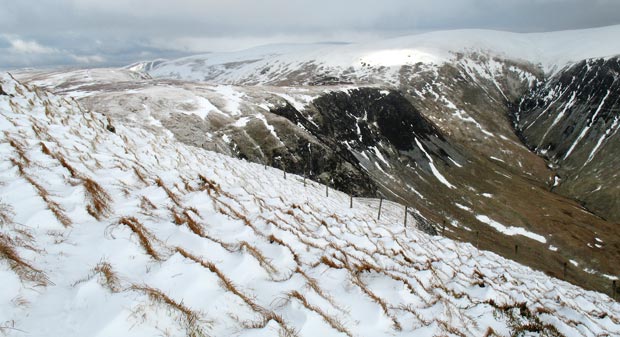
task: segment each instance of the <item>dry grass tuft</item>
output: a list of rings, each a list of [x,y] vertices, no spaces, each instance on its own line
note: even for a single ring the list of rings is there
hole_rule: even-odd
[[[182,302],[178,302],[171,298],[160,290],[144,285],[131,285],[130,290],[146,294],[153,303],[159,304],[164,306],[173,312],[179,314],[179,322],[186,331],[186,336],[191,337],[200,337],[207,336],[205,327],[210,323],[201,318],[201,313],[192,310],[186,306]]]
[[[6,131],[5,135],[10,145],[14,148],[22,162],[25,163],[25,166],[29,166],[31,162],[27,155],[26,156],[27,149],[26,151],[26,146],[18,141],[12,138],[11,139]]]
[[[322,256],[320,259],[320,262],[330,267],[331,268],[338,269],[342,269],[343,267],[338,265],[327,257],[326,256]]]
[[[141,245],[147,253],[156,260],[161,260],[161,258],[152,245],[150,240],[154,236],[134,217],[124,217],[119,220],[119,223],[128,227],[137,235]]]
[[[350,337],[353,337],[352,333],[346,329],[343,323],[339,321],[335,318],[330,316],[326,313],[320,308],[316,306],[311,305],[307,300],[302,294],[295,290],[289,293],[288,296],[290,298],[294,298],[301,302],[308,310],[316,312],[320,316],[322,317],[325,322],[329,324],[332,328],[341,333],[343,333]]]
[[[72,284],[73,287],[90,280],[94,277],[98,275],[99,276],[98,283],[113,293],[118,293],[124,290],[121,285],[121,281],[119,277],[114,272],[110,263],[106,261],[100,261],[92,270],[90,274],[86,277],[77,281]]]
[[[213,263],[204,261],[198,257],[179,247],[176,248],[177,252],[186,258],[194,262],[199,264],[203,267],[216,274],[220,280],[220,282],[225,289],[231,292],[240,298],[251,308],[255,311],[259,313],[264,313],[267,311],[257,304],[252,301],[249,296],[246,295],[239,290],[237,288],[232,281],[223,274]]]
[[[542,322],[539,317],[540,313],[535,310],[533,311],[528,308],[526,303],[522,302],[519,302],[511,304],[498,304],[491,299],[485,302],[495,308],[496,312],[505,317],[511,332],[511,336],[523,336],[536,335],[552,337],[558,337],[563,336],[553,325]]]
[[[496,332],[490,327],[488,327],[488,328],[483,336],[484,337],[491,337],[498,336]]]
[[[285,247],[289,250],[293,257],[293,259],[296,263],[297,265],[301,265],[301,260],[300,262],[299,256],[292,248],[292,247],[280,239],[276,237],[272,234],[271,234],[266,238],[268,239],[270,243],[276,243],[281,246]]]
[[[173,206],[172,208],[171,206],[170,211],[172,214],[173,218],[173,222],[178,226],[185,224],[186,220],[185,218],[178,213],[176,211]]]
[[[242,241],[238,244],[240,249],[245,249],[249,254],[253,256],[266,271],[271,274],[277,274],[278,272],[277,270],[263,254],[256,248],[250,245],[247,241]]]
[[[174,202],[176,206],[181,207],[181,202],[178,196],[173,193],[165,184],[159,176],[155,180],[158,186],[162,188],[166,193],[170,199]]]
[[[103,220],[101,219],[110,215],[111,209],[110,204],[112,200],[109,194],[95,181],[89,178],[86,177],[82,178],[84,188],[88,198],[89,198],[91,203],[85,207],[89,214],[98,220]]]
[[[79,178],[79,174],[78,173],[66,160],[62,155],[58,154],[57,153],[54,157],[58,160],[61,165],[70,172],[71,176],[75,178]]]
[[[46,143],[40,142],[42,152],[47,155],[53,157],[52,151],[44,144]],[[34,129],[34,126],[33,127]]]
[[[113,293],[117,293],[123,290],[121,284],[120,278],[115,274],[110,263],[106,261],[101,261],[93,270],[98,273],[102,276],[102,280],[99,282],[103,285]]]
[[[196,221],[190,213],[190,210],[186,209],[183,213],[184,216],[186,221],[185,222],[189,229],[194,233],[199,236],[204,237],[204,231],[202,225]]]
[[[45,286],[48,284],[49,280],[43,272],[21,258],[16,249],[19,244],[17,241],[4,234],[0,233],[0,258],[1,258],[7,261],[10,267],[18,276],[23,281],[28,281],[33,282],[40,286]]]
[[[64,214],[64,209],[57,203],[51,199],[48,192],[30,176],[26,173],[24,165],[20,162],[14,159],[11,159],[12,163],[17,166],[19,171],[20,175],[32,185],[35,189],[39,195],[44,201],[47,205],[49,210],[54,214],[58,221],[66,227],[68,227],[72,224],[70,219]]]
[[[390,314],[388,305],[385,301],[373,292],[356,276],[351,278],[353,284],[357,285],[365,294],[381,307],[386,316],[390,318],[396,331],[402,331],[402,327],[398,321],[394,316]]]
[[[320,296],[326,300],[335,307],[339,309],[340,310],[342,310],[342,308],[336,304],[335,300],[321,288],[320,287],[317,280],[313,278],[308,275],[302,270],[300,266],[298,266],[295,271],[295,273],[297,273],[303,277],[306,281],[307,286],[315,292]]]
[[[221,194],[221,190],[220,186],[211,180],[200,174],[199,173],[199,178],[201,182],[202,186],[202,189],[207,191],[210,196],[212,191],[215,192],[216,196]]]
[[[10,205],[3,203],[0,199],[0,227],[10,224],[13,220],[14,212],[11,206]]]
[[[141,172],[139,168],[135,166],[133,166],[133,170],[135,174],[141,182],[147,185],[149,184],[145,175]]]
[[[140,206],[143,210],[149,212],[147,211],[156,210],[157,208],[157,206],[149,199],[145,196],[141,196],[140,200]]]
[[[250,297],[239,290],[230,279],[225,276],[213,263],[205,261],[181,248],[182,247],[177,247],[176,249],[179,254],[188,259],[200,265],[204,268],[207,269],[218,276],[223,287],[237,296],[253,310],[263,316],[262,322],[264,322],[265,326],[268,321],[273,320],[281,326],[283,335],[293,337],[298,335],[284,320],[281,316],[267,309],[262,307],[253,301]]]

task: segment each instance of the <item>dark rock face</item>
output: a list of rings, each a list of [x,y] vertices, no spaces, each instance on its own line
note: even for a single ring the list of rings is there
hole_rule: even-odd
[[[416,143],[416,139],[426,150],[428,154],[439,160],[444,159],[447,166],[448,152],[458,157],[458,153],[450,146],[437,128],[430,122],[405,98],[399,92],[367,88],[361,88],[348,91],[328,93],[314,100],[307,116],[294,109],[290,104],[270,111],[285,118],[314,135],[329,151],[320,153],[321,157],[332,151],[336,154],[337,160],[336,168],[345,164],[363,172],[375,169],[360,162],[362,157],[378,157],[393,158],[388,165],[403,165],[420,166],[431,175],[429,160]],[[313,158],[308,164],[312,172],[320,172],[322,167],[319,158]],[[351,184],[351,180],[342,179],[343,186]],[[361,195],[373,195],[374,191],[369,190]],[[297,147],[303,157],[304,146]],[[374,162],[382,162],[378,159],[374,158]],[[335,187],[340,185],[335,181]],[[340,180],[339,175],[334,178]]]
[[[325,136],[333,137],[342,142],[347,142],[351,145],[355,144],[360,149],[364,146],[374,146],[384,136],[398,151],[409,151],[415,146],[415,137],[428,140],[433,137],[443,140],[437,129],[423,117],[421,113],[406,99],[399,93],[395,91],[384,91],[368,88],[362,88],[344,92],[336,92],[325,95],[317,99],[313,103],[321,115],[319,133]]]
[[[559,184],[553,190],[581,201],[590,209],[612,221],[620,222],[620,178],[617,173],[620,162],[620,133],[620,58],[605,59],[583,61],[562,71],[545,82],[538,83],[532,92],[522,99],[514,114],[515,127],[528,147],[547,158],[558,170]]]
[[[286,118],[279,121],[275,119],[270,122],[278,129],[281,143],[268,143],[260,144],[263,158],[260,160],[271,166],[293,173],[306,176],[310,179],[322,182],[342,191],[358,196],[375,196],[377,189],[376,185],[355,159],[348,151],[344,151],[334,140],[328,137],[317,138],[320,129],[291,105],[287,104],[271,109],[272,114]],[[253,139],[267,138],[254,133],[255,129],[251,127],[243,132],[250,134]],[[248,147],[243,145],[239,150],[238,157],[244,157]],[[263,128],[256,128],[258,133]],[[251,154],[247,154],[249,158],[253,159]]]

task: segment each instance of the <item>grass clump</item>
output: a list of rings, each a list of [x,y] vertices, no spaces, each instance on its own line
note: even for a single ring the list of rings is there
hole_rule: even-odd
[[[148,254],[156,260],[161,260],[160,254],[156,251],[151,243],[151,240],[154,236],[134,217],[124,217],[119,220],[119,224],[124,225],[130,228],[133,233],[136,234],[139,240],[140,244],[146,252]]]

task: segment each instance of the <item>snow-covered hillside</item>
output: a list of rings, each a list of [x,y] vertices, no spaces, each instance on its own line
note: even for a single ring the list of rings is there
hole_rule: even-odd
[[[356,199],[350,209],[348,195],[332,191],[326,197],[325,187],[276,170],[181,144],[165,132],[155,133],[113,122],[97,113],[82,109],[78,103],[37,90],[33,91],[4,75],[0,81],[0,258],[0,332],[12,336],[276,336],[436,336],[530,335],[609,336],[620,334],[620,305],[604,295],[590,292],[465,244],[426,235],[413,227],[412,220],[404,227],[402,206],[385,202],[379,221],[376,202]]]
[[[459,30],[434,32],[357,44],[340,44],[276,45],[264,46],[237,52],[204,54],[168,61],[147,62],[130,66],[135,70],[143,70],[155,77],[161,77],[235,84],[294,84],[333,81],[349,81],[357,83],[379,82],[396,83],[402,66],[440,65],[447,62],[453,62],[463,55],[477,54],[485,57],[527,62],[540,66],[546,72],[556,71],[571,63],[595,57],[608,57],[620,54],[620,46],[617,42],[617,37],[620,33],[620,25],[600,28],[581,30],[525,34],[486,30]]]

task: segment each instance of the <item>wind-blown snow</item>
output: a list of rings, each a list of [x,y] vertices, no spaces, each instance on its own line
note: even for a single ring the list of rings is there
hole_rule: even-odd
[[[404,212],[402,205],[384,202],[381,219],[376,221],[377,201],[356,202],[350,210],[348,195],[333,190],[325,198],[325,187],[290,174],[285,180],[282,172],[178,143],[167,133],[157,134],[111,121],[72,102],[41,91],[34,92],[2,75],[0,85],[8,95],[0,95],[0,243],[0,332],[13,336],[338,336],[433,336],[440,335],[481,336],[493,331],[497,336],[511,335],[518,327],[552,328],[567,336],[620,335],[620,305],[607,296],[582,289],[467,244],[428,235],[402,223]]]

